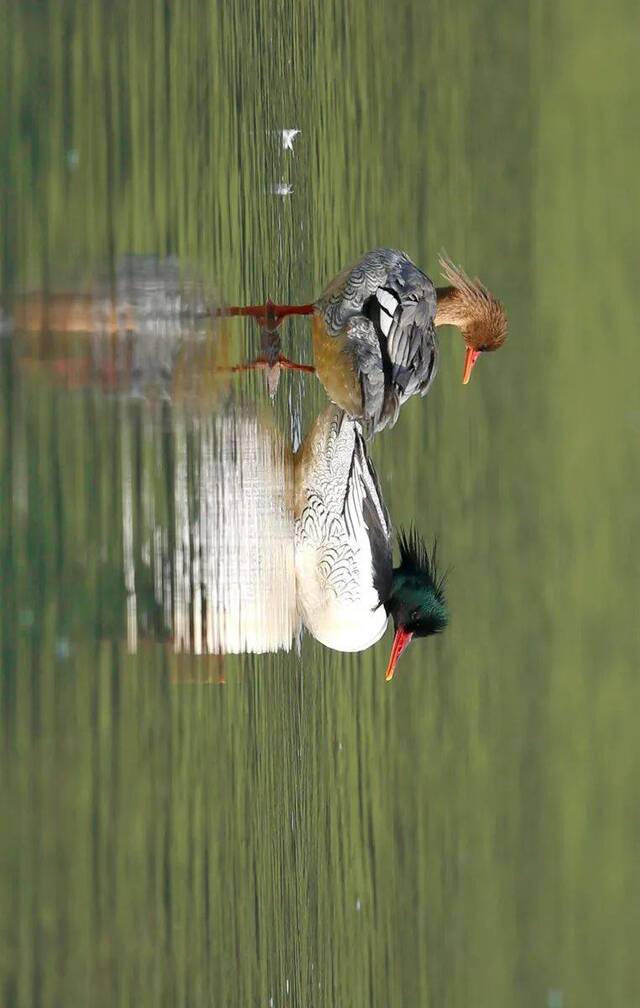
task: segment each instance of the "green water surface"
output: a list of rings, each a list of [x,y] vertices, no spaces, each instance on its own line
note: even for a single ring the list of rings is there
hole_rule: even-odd
[[[630,0],[587,13],[577,1],[508,4],[487,0],[295,3],[291,0],[135,0],[4,0],[0,5],[0,276],[4,319],[0,345],[0,1002],[4,1008],[107,1006],[471,1008],[629,1008],[640,1003],[640,740],[638,308],[640,152],[637,142],[639,10]],[[128,253],[174,254],[226,301],[309,300],[334,273],[365,250],[382,244],[404,248],[434,278],[442,247],[501,297],[510,317],[510,341],[500,353],[480,361],[468,388],[461,386],[463,346],[454,330],[441,331],[441,373],[427,401],[412,400],[372,449],[392,516],[439,537],[453,619],[445,636],[412,645],[390,687],[383,682],[390,635],[365,655],[341,656],[305,637],[300,654],[225,658],[225,684],[195,682],[205,659],[185,659],[151,633],[130,655],[124,633],[123,474],[134,468],[139,489],[152,480],[158,508],[170,514],[173,402],[151,421],[142,401],[55,381],[53,336],[27,352],[6,321],[17,291],[77,288]],[[274,409],[280,425],[308,422],[325,400],[313,380],[284,375]],[[308,329],[302,319],[283,332],[285,349],[303,361],[309,354]],[[256,331],[238,320],[230,353],[254,352]],[[266,403],[260,376],[251,376],[236,395]],[[281,150],[275,130],[299,127],[293,153]],[[294,187],[289,196],[272,195],[280,181]]]

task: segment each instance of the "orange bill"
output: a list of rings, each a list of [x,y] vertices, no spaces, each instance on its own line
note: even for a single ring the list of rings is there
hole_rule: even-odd
[[[393,677],[397,661],[412,639],[413,634],[400,626],[396,630],[394,638],[390,657],[385,676],[385,681],[390,681]]]
[[[471,374],[471,372],[477,360],[480,355],[480,351],[472,348],[467,348],[465,358],[463,377],[463,384],[468,384]]]

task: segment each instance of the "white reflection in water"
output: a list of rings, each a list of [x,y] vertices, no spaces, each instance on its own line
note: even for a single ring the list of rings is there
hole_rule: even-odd
[[[172,521],[168,525],[155,521],[156,507],[152,493],[143,495],[141,562],[150,568],[155,601],[162,611],[176,651],[204,654],[253,652],[260,653],[290,649],[297,631],[293,521],[291,508],[292,456],[279,433],[247,411],[229,410],[215,417],[174,412],[172,427],[173,480]],[[123,542],[128,605],[127,634],[129,646],[135,649],[135,636],[130,623],[135,611],[133,569],[128,549],[132,539],[129,491],[123,478]]]

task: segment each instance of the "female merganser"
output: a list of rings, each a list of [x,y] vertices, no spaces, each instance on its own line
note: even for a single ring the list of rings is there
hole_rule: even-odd
[[[373,465],[369,459],[360,425],[339,408],[332,405],[317,418],[296,456],[294,480],[295,562],[298,604],[302,621],[313,636],[326,646],[341,651],[359,651],[368,648],[383,636],[389,615],[393,619],[395,635],[385,678],[392,679],[398,658],[413,638],[426,636],[445,629],[448,619],[443,581],[436,571],[435,545],[431,556],[417,532],[399,533],[400,566],[392,567],[392,528]]]
[[[303,305],[276,305],[270,302],[260,306],[232,307],[225,310],[229,315],[250,315],[272,331],[289,314],[312,314],[314,362],[316,371],[330,398],[353,418],[360,419],[368,436],[395,423],[401,405],[413,394],[425,395],[437,373],[438,349],[435,326],[450,324],[460,328],[466,347],[463,382],[467,384],[479,353],[497,350],[507,338],[507,318],[502,304],[477,280],[472,280],[448,259],[440,257],[441,268],[449,286],[437,288],[404,252],[382,247],[364,255],[360,261],[338,273],[314,303]],[[303,367],[280,355],[279,366],[299,369]],[[245,366],[262,366],[260,359]]]

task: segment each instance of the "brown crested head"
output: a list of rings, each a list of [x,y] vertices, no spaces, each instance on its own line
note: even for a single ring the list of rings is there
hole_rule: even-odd
[[[455,265],[448,257],[441,255],[439,259],[442,274],[451,286],[450,300],[455,304],[456,323],[461,330],[467,349],[463,382],[468,382],[472,368],[480,353],[495,351],[503,345],[507,336],[507,317],[503,306],[477,278],[472,281],[461,268]]]

